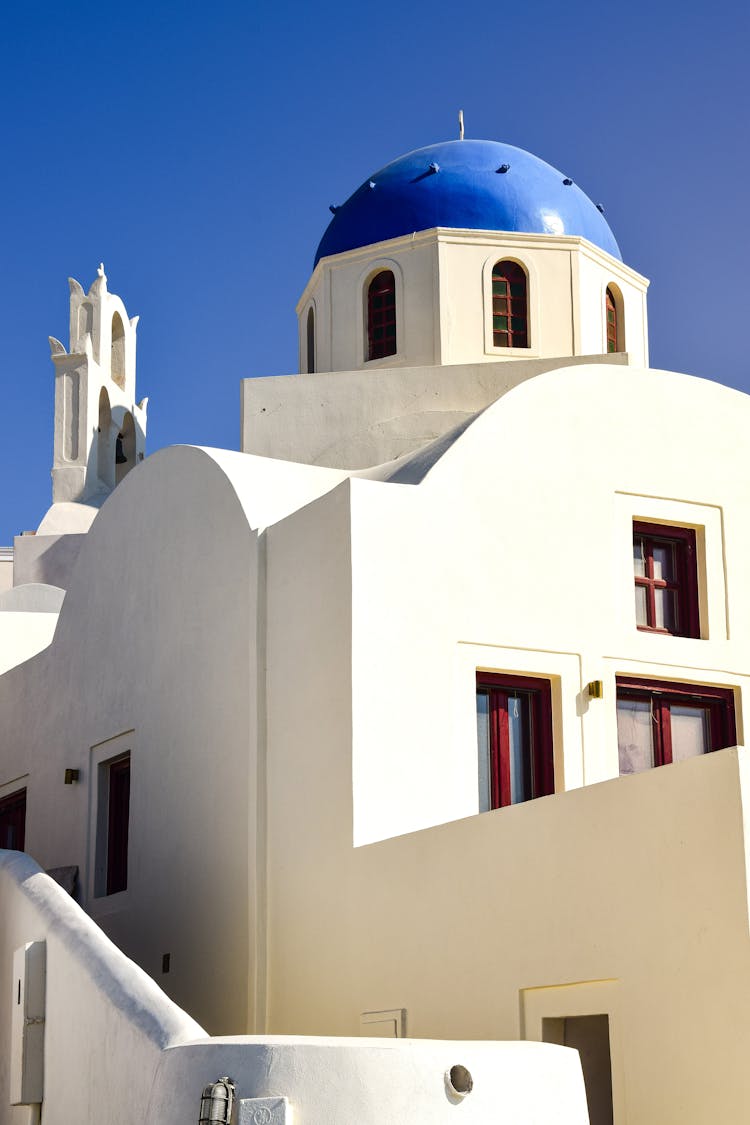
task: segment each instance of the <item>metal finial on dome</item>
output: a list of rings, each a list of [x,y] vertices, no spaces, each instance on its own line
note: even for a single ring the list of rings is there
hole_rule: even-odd
[[[459,108],[458,114],[459,136],[459,140],[464,140],[464,121],[463,110]]]

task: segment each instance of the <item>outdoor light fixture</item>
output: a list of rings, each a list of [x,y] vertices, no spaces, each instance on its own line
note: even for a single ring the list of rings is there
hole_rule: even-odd
[[[603,698],[603,681],[599,680],[590,681],[586,686],[586,690],[589,698],[595,699],[599,699]]]
[[[235,1084],[229,1077],[224,1076],[214,1083],[207,1085],[203,1091],[200,1110],[199,1125],[230,1125],[235,1096]]]
[[[80,776],[80,772],[78,769],[66,768],[64,772],[64,784],[69,785],[79,781]]]

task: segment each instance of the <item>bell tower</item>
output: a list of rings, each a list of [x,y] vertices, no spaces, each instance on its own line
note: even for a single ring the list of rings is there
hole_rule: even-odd
[[[107,290],[107,280],[102,263],[87,294],[75,279],[70,278],[70,314],[69,353],[58,339],[50,337],[51,356],[55,367],[55,400],[53,480],[53,505],[72,502],[98,505],[145,455],[147,398],[136,404],[135,368],[137,316],[129,319],[122,300]]]

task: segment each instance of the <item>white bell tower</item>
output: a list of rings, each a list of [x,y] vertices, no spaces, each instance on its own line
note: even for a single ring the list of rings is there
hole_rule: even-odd
[[[102,263],[87,295],[76,280],[70,278],[70,352],[56,338],[50,337],[52,359],[55,366],[55,403],[53,479],[53,505],[74,502],[99,506],[105,497],[145,455],[147,398],[137,404],[135,370],[137,316],[129,320],[122,299],[107,291],[107,280]]]

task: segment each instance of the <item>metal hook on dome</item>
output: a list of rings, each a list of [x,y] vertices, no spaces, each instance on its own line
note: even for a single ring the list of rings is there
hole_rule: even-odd
[[[329,205],[329,210],[333,215],[337,215],[336,214],[340,208],[338,205]]]
[[[439,172],[440,168],[439,163],[432,161],[429,165],[429,172],[433,174]]]
[[[562,182],[566,186],[572,186],[573,182],[572,179],[565,177]]]
[[[596,203],[595,205],[597,210],[602,214],[604,214],[605,210],[604,206],[600,203]]]
[[[497,173],[507,173],[510,169],[510,164],[506,163],[502,163],[496,170]]]

